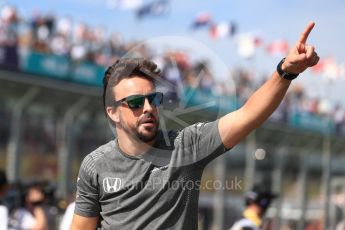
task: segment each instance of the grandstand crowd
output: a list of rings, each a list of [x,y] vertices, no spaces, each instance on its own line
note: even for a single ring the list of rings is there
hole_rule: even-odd
[[[122,39],[121,34],[113,31],[109,32],[102,26],[93,27],[81,22],[76,22],[70,17],[63,17],[57,16],[52,13],[33,12],[31,18],[24,18],[19,15],[15,7],[6,5],[1,9],[0,32],[0,63],[3,68],[15,69],[20,71],[20,61],[27,53],[32,51],[50,55],[56,55],[64,57],[72,62],[90,62],[105,67],[109,65],[119,58],[132,51],[134,46],[138,55],[155,60],[163,71],[162,77],[175,86],[175,93],[179,94],[178,88],[182,85],[191,87],[217,95],[229,95],[233,93],[225,82],[219,82],[208,68],[209,60],[200,60],[192,62],[188,54],[181,51],[167,51],[162,55],[157,56],[150,48],[137,42],[129,42]],[[283,103],[272,118],[276,120],[286,122],[290,113],[300,111],[320,117],[327,117],[332,120],[337,133],[344,133],[345,112],[343,105],[320,98],[310,98],[301,85],[295,84],[288,94]],[[239,104],[243,103],[261,82],[253,73],[245,68],[233,68],[231,74],[235,80],[236,88],[236,94]]]

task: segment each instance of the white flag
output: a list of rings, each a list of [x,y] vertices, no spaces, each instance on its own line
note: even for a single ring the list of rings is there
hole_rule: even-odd
[[[253,57],[253,56],[255,52],[255,39],[252,35],[248,34],[242,34],[237,36],[237,47],[239,56],[247,59]]]
[[[143,3],[142,0],[107,0],[106,3],[107,8],[111,9],[115,9],[117,8],[125,10],[132,10],[137,9],[142,6]]]

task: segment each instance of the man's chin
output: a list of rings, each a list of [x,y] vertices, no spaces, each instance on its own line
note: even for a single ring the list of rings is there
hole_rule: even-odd
[[[153,141],[156,137],[158,132],[157,129],[156,131],[147,133],[137,133],[137,137],[142,141],[146,143]]]

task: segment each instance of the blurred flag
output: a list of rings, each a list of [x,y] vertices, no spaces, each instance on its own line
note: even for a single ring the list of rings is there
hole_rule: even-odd
[[[236,39],[237,45],[238,55],[243,58],[248,59],[253,57],[255,53],[256,48],[258,48],[262,43],[262,39],[258,36],[251,34],[241,34],[237,36],[237,41]]]
[[[197,29],[207,26],[211,23],[212,19],[211,15],[209,13],[205,12],[201,12],[199,13],[198,13],[191,27],[196,30]]]
[[[221,22],[211,26],[209,32],[210,36],[215,39],[222,38],[229,36],[229,37],[234,35],[236,31],[236,27],[235,23],[231,22]]]
[[[344,65],[340,65],[334,62],[332,63],[328,63],[325,67],[323,73],[325,78],[326,78],[333,81],[334,80],[338,80],[344,78],[345,70],[345,69]]]
[[[147,16],[161,16],[167,14],[169,9],[169,4],[168,0],[156,0],[156,1],[143,5],[137,9],[136,16],[141,19]]]
[[[281,39],[279,40],[273,41],[273,42],[269,44],[266,48],[266,52],[270,55],[285,55],[287,54],[289,49],[289,45],[287,41],[283,39]]]
[[[111,9],[115,9],[117,8],[127,10],[132,10],[137,9],[142,6],[143,2],[142,0],[107,0],[106,3],[107,8]]]
[[[320,58],[320,59],[317,65],[314,66],[310,68],[311,72],[318,74],[318,73],[322,73],[324,71],[325,67],[328,63],[332,63],[334,62],[334,58],[332,57],[329,57],[325,58]]]
[[[343,78],[344,78],[345,72],[345,67],[343,64],[339,64],[335,61],[334,57],[328,57],[326,58],[321,58],[318,63],[318,64],[312,67],[311,70],[311,71],[315,73],[319,73],[323,74],[324,77],[330,80],[337,80]]]

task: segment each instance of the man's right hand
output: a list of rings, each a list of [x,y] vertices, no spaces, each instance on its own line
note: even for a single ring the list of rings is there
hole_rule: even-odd
[[[309,35],[312,30],[313,29],[315,24],[314,22],[310,22],[304,30],[300,36],[294,47],[290,50],[288,55],[285,60],[282,66],[282,68],[285,72],[295,74],[299,74],[306,70],[308,68],[313,66],[317,64],[320,58],[319,57],[315,50],[314,46],[306,44]]]

